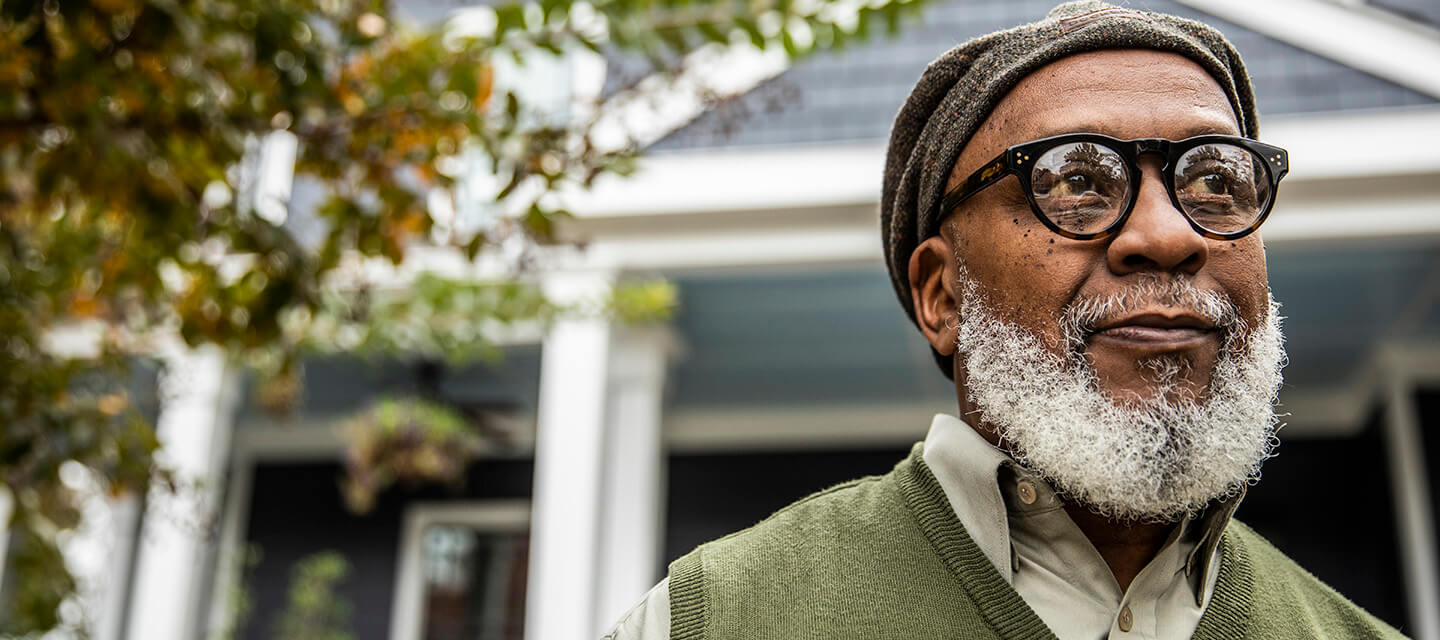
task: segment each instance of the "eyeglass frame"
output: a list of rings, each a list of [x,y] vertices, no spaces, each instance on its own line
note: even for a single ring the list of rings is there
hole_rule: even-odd
[[[1207,134],[1174,141],[1162,138],[1144,138],[1124,140],[1097,133],[1067,133],[1011,146],[963,180],[944,195],[940,209],[942,218],[974,195],[1012,174],[1018,179],[1033,214],[1054,233],[1075,240],[1102,239],[1118,233],[1130,216],[1137,202],[1142,173],[1139,163],[1140,156],[1154,154],[1164,157],[1161,175],[1172,203],[1194,230],[1204,237],[1219,240],[1236,240],[1252,233],[1266,220],[1274,205],[1280,180],[1288,173],[1288,153],[1285,149],[1240,136],[1217,134]],[[1096,143],[1120,155],[1129,174],[1127,204],[1114,221],[1102,230],[1087,234],[1071,232],[1060,227],[1045,214],[1035,199],[1032,187],[1033,167],[1047,151],[1060,145],[1075,142]],[[1262,164],[1270,185],[1270,196],[1255,221],[1245,228],[1234,232],[1222,233],[1205,228],[1195,221],[1178,199],[1172,168],[1185,153],[1205,144],[1227,144],[1244,148],[1265,160]]]

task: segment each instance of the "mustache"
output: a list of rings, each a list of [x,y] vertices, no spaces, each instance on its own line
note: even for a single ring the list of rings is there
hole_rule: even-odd
[[[1153,274],[1146,274],[1138,281],[1118,291],[1100,295],[1078,296],[1064,310],[1061,321],[1067,345],[1073,353],[1079,351],[1103,323],[1112,322],[1145,309],[1159,306],[1183,309],[1195,314],[1216,327],[1228,343],[1230,338],[1244,332],[1245,325],[1233,300],[1221,291],[1202,289],[1196,286],[1190,277],[1181,275],[1167,277]]]

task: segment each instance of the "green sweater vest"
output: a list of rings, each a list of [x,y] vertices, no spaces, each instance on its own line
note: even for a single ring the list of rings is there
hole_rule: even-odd
[[[937,481],[923,462],[920,445],[889,474],[852,481],[807,497],[748,529],[703,545],[670,565],[671,639],[743,640],[856,639],[1055,638],[1049,629],[987,560],[958,521]],[[1248,527],[1233,522],[1222,538],[1220,567],[1214,593],[1193,637],[1203,639],[1398,638],[1401,634],[1360,609],[1291,561]]]

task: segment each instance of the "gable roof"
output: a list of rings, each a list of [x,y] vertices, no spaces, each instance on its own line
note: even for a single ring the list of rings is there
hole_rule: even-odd
[[[722,103],[649,148],[653,151],[744,148],[886,140],[895,113],[928,62],[958,43],[973,37],[1044,17],[1056,0],[948,0],[928,6],[922,19],[904,26],[898,38],[879,36],[847,50],[822,54],[803,60],[745,95]],[[1131,3],[1135,8],[1159,11],[1205,21],[1225,33],[1245,58],[1254,82],[1262,119],[1273,115],[1377,109],[1436,104],[1440,100],[1306,51],[1169,0],[1147,0]],[[1407,0],[1386,0],[1387,4],[1405,5]]]

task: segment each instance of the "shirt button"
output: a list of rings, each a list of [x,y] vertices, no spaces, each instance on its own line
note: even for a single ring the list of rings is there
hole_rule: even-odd
[[[1129,632],[1133,626],[1133,615],[1131,609],[1126,605],[1120,610],[1117,621],[1119,629],[1123,632]]]
[[[1028,505],[1035,504],[1037,497],[1037,492],[1034,484],[1028,480],[1023,480],[1018,483],[1017,491],[1018,496],[1022,503]]]

